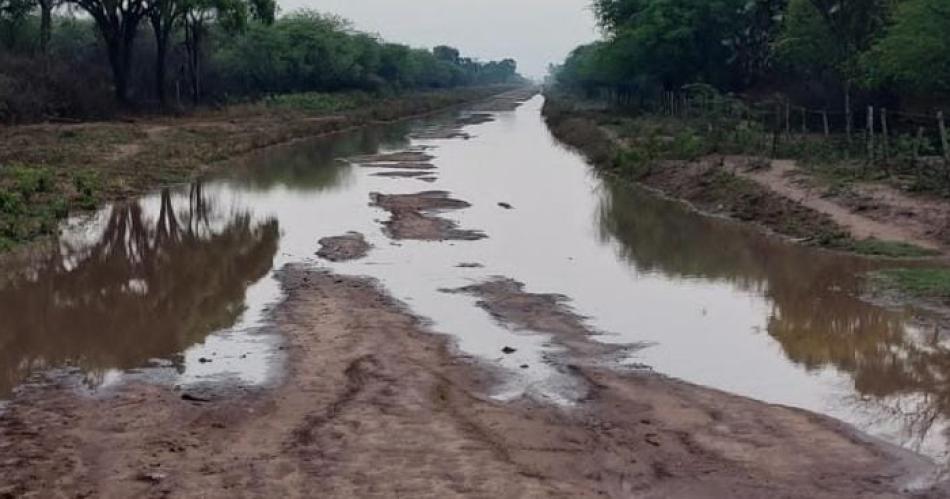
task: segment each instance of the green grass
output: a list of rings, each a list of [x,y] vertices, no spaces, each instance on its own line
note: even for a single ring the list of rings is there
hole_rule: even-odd
[[[331,93],[310,92],[306,93],[285,94],[273,96],[267,99],[266,104],[272,107],[310,112],[329,113],[354,109],[368,104],[372,99],[371,95],[360,92]]]
[[[47,168],[23,165],[0,165],[0,251],[8,250],[19,243],[31,240],[41,236],[55,234],[60,220],[64,219],[74,209],[92,210],[98,205],[102,184],[97,175],[85,172],[74,173],[67,178],[59,179]]]
[[[861,240],[849,240],[845,242],[837,249],[841,249],[863,255],[896,258],[920,258],[938,256],[941,252],[914,245],[909,243],[893,241],[888,241],[872,238]]]
[[[916,297],[950,299],[950,268],[914,268],[912,269],[890,269],[877,272],[873,274],[879,284]]]

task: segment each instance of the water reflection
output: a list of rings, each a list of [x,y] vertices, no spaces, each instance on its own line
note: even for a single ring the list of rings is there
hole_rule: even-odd
[[[231,212],[216,208],[197,184],[186,195],[174,196],[166,189],[150,207],[144,201],[114,206],[101,215],[101,234],[91,241],[70,240],[66,236],[57,249],[44,256],[24,272],[3,284],[0,297],[0,398],[32,372],[49,367],[72,365],[80,367],[89,384],[99,384],[107,370],[137,368],[154,358],[171,358],[217,329],[233,324],[243,310],[246,286],[267,274],[277,249],[279,236],[277,220],[254,222],[249,212]]]
[[[604,241],[617,241],[617,252],[642,271],[658,272],[670,278],[698,278],[727,282],[740,289],[763,295],[771,306],[766,332],[780,345],[786,358],[808,370],[815,372],[830,368],[847,374],[853,386],[837,410],[864,413],[869,425],[888,426],[900,433],[908,446],[918,449],[950,416],[950,351],[940,326],[913,315],[912,311],[897,311],[870,304],[860,298],[863,282],[860,275],[885,264],[865,259],[815,251],[749,233],[747,228],[692,214],[680,205],[657,198],[606,178],[599,213],[599,237]]]
[[[313,193],[340,188],[353,180],[353,169],[339,159],[358,155],[375,153],[381,149],[400,149],[409,146],[408,132],[414,124],[409,121],[385,126],[363,128],[268,148],[234,161],[229,166],[228,178],[235,185],[247,190],[265,191],[279,186],[297,191]]]

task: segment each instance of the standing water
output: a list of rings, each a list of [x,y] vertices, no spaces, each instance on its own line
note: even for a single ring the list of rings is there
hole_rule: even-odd
[[[943,386],[950,372],[950,354],[939,330],[924,329],[909,310],[890,310],[861,301],[861,275],[879,263],[790,245],[733,223],[701,216],[645,191],[601,176],[552,138],[540,117],[541,97],[535,97],[515,111],[493,112],[494,122],[472,124],[450,138],[427,132],[440,118],[366,129],[269,149],[224,168],[225,174],[196,185],[150,195],[68,223],[56,249],[0,281],[0,399],[36,373],[52,370],[80,375],[89,389],[100,389],[133,375],[179,384],[225,381],[264,385],[280,373],[280,339],[266,327],[269,310],[282,299],[274,272],[289,263],[310,263],[339,273],[371,276],[418,315],[432,319],[432,330],[452,336],[461,351],[498,365],[511,374],[495,395],[501,399],[527,395],[571,404],[568,375],[544,360],[554,348],[543,335],[505,329],[478,306],[472,296],[441,292],[502,275],[524,283],[528,292],[564,294],[598,332],[597,341],[645,345],[621,362],[749,397],[832,415],[868,432],[946,463],[948,448],[944,431],[950,411],[950,393]],[[442,190],[473,206],[440,215],[488,237],[479,240],[435,242],[391,239],[382,229],[390,214],[371,205],[371,193],[398,194]],[[434,155],[431,178],[377,176],[381,169],[360,167],[340,159],[408,147]],[[373,247],[366,259],[332,264],[316,257],[319,239],[352,231],[362,232]],[[505,345],[517,349],[513,355],[500,354]]]

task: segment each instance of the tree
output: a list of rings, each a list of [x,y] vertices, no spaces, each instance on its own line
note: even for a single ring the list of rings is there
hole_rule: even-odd
[[[129,79],[132,63],[133,47],[140,23],[148,12],[147,0],[68,0],[88,13],[94,20],[101,36],[107,47],[108,56],[113,75],[114,90],[116,98],[123,106],[128,104],[128,91]]]
[[[460,53],[458,49],[447,46],[441,45],[433,48],[433,54],[437,60],[454,64],[458,64],[460,56]]]
[[[950,93],[950,11],[950,4],[945,0],[908,0],[897,7],[892,24],[885,34],[862,60],[870,85],[877,87],[893,84],[903,90],[920,94],[941,92]]]
[[[190,4],[187,0],[152,0],[148,10],[148,15],[156,45],[155,74],[155,86],[156,97],[163,107],[166,103],[166,76],[168,45],[173,32],[184,17]]]
[[[188,58],[188,64],[191,81],[192,100],[195,104],[199,103],[201,91],[201,53],[203,41],[207,34],[209,24],[216,21],[224,30],[234,32],[243,30],[251,17],[267,24],[273,23],[276,13],[276,4],[274,0],[181,0],[187,2],[183,21],[185,33],[185,42]]]
[[[33,8],[32,0],[0,0],[0,43],[9,50],[14,50],[22,42],[23,36],[22,30],[30,13]]]
[[[36,0],[40,10],[40,48],[41,52],[44,56],[48,54],[52,30],[52,11],[61,4],[62,0]]]

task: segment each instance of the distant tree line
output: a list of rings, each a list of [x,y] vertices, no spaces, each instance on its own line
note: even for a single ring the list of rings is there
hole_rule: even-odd
[[[305,9],[278,17],[274,0],[0,0],[0,122],[30,121],[52,116],[85,118],[109,115],[118,108],[177,106],[251,99],[272,93],[356,90],[381,92],[520,82],[514,60],[483,62],[462,56],[457,49],[443,46],[428,50],[383,41],[379,37],[354,30],[347,20]]]
[[[656,97],[694,83],[706,83],[721,91],[760,95],[780,92],[809,107],[841,109],[851,97],[887,103],[891,106],[923,107],[950,101],[950,0],[593,0],[594,11],[605,36],[602,40],[576,48],[561,66],[551,68],[554,79],[561,88],[589,96],[602,95],[641,98]]]

